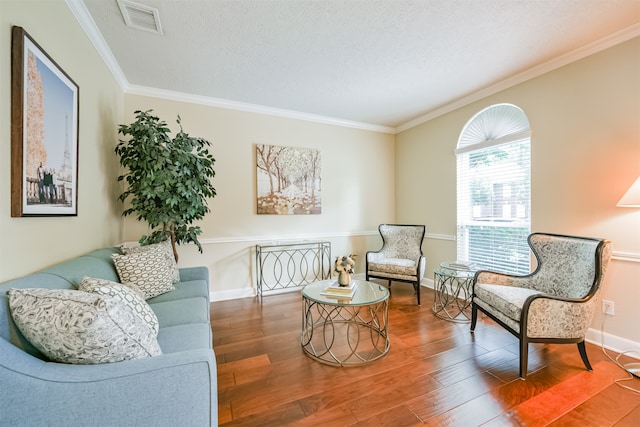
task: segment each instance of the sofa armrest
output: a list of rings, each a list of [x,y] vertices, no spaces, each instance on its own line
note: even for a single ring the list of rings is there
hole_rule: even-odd
[[[173,353],[155,357],[98,365],[73,365],[45,362],[24,353],[0,338],[0,407],[0,425],[75,425],[80,419],[83,425],[183,425],[186,420],[195,425],[217,425],[217,393],[215,356],[212,350],[202,349]]]
[[[184,282],[188,281],[199,280],[204,280],[209,284],[209,276],[208,267],[199,266],[195,267],[179,268],[180,276],[180,281]]]

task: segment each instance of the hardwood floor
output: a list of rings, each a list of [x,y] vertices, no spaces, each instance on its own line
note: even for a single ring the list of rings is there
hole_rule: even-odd
[[[607,359],[599,347],[587,343],[587,350],[594,372],[584,370],[576,345],[530,344],[529,375],[526,381],[518,379],[518,348],[516,339],[487,318],[479,319],[475,334],[469,333],[469,324],[457,324],[438,319],[431,312],[433,292],[423,287],[422,306],[417,306],[411,285],[393,283],[389,314],[390,351],[386,356],[366,366],[343,368],[327,366],[307,357],[301,350],[301,297],[298,292],[264,297],[261,304],[254,298],[211,303],[211,318],[218,369],[219,424],[223,426],[412,426],[425,424],[432,426],[640,426],[640,395],[617,386],[614,381],[629,375]],[[640,390],[640,378],[623,383]]]

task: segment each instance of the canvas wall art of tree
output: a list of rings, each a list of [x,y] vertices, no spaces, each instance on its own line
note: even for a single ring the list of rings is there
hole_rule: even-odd
[[[256,144],[257,172],[257,214],[291,215],[306,214],[321,214],[321,158],[320,151],[314,149],[260,144]]]

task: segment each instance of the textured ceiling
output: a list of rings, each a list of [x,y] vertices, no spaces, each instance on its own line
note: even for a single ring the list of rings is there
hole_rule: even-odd
[[[82,0],[122,71],[128,84],[376,125],[395,127],[450,103],[573,51],[640,22],[640,0],[209,0],[140,0],[136,2],[158,8],[164,36],[126,27],[116,0]]]

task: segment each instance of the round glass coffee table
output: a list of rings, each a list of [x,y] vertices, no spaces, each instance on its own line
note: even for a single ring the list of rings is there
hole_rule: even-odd
[[[386,287],[372,282],[357,280],[357,288],[352,298],[346,299],[323,295],[327,287],[336,280],[326,280],[307,285],[302,290],[303,303],[301,344],[304,352],[313,359],[326,364],[343,367],[366,364],[382,357],[389,351],[390,345],[388,334],[388,304],[389,292]]]

